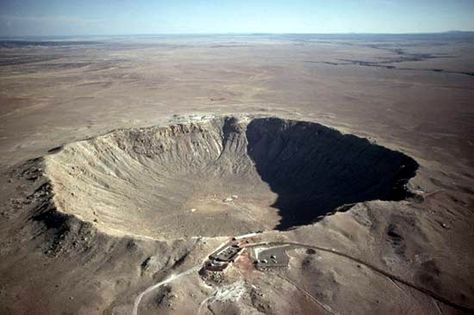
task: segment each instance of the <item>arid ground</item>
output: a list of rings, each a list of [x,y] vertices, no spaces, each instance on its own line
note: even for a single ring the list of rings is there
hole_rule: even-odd
[[[469,33],[448,33],[435,35],[254,35],[97,37],[72,39],[0,41],[0,314],[458,314],[474,312],[474,36]],[[240,239],[238,254],[223,271],[206,270],[204,263],[233,237],[250,232],[259,232]],[[282,266],[257,268],[275,257]]]

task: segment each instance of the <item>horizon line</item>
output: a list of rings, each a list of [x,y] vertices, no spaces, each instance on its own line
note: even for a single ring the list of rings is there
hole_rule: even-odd
[[[449,30],[445,31],[421,32],[341,32],[326,32],[322,33],[314,32],[221,32],[187,32],[177,33],[144,33],[100,34],[46,34],[38,35],[40,34],[30,35],[0,35],[0,39],[24,38],[59,37],[109,37],[132,36],[187,36],[191,35],[195,36],[226,35],[297,35],[426,35],[466,33],[474,33],[474,30]]]

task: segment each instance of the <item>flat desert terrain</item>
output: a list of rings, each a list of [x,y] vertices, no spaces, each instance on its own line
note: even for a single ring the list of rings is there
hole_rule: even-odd
[[[278,35],[134,36],[9,40],[0,41],[0,314],[459,314],[474,313],[474,36],[470,32],[422,35]]]

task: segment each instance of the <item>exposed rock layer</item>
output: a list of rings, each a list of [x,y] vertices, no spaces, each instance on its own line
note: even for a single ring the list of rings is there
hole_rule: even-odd
[[[45,158],[46,172],[53,184],[54,200],[59,210],[76,216],[85,221],[94,222],[102,229],[111,233],[173,238],[196,236],[234,235],[262,229],[285,229],[314,222],[317,218],[343,205],[374,199],[401,200],[407,196],[406,183],[415,173],[418,166],[414,160],[404,154],[384,148],[352,135],[344,135],[335,130],[315,123],[283,120],[276,118],[219,117],[190,123],[140,129],[118,130],[103,136],[66,145],[61,150]]]

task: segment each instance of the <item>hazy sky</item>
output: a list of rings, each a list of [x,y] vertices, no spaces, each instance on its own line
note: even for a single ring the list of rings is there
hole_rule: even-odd
[[[451,30],[474,30],[474,0],[286,0],[167,0],[12,0],[0,0],[0,36],[35,35],[139,34],[160,33],[351,33],[390,33],[439,32]]]

